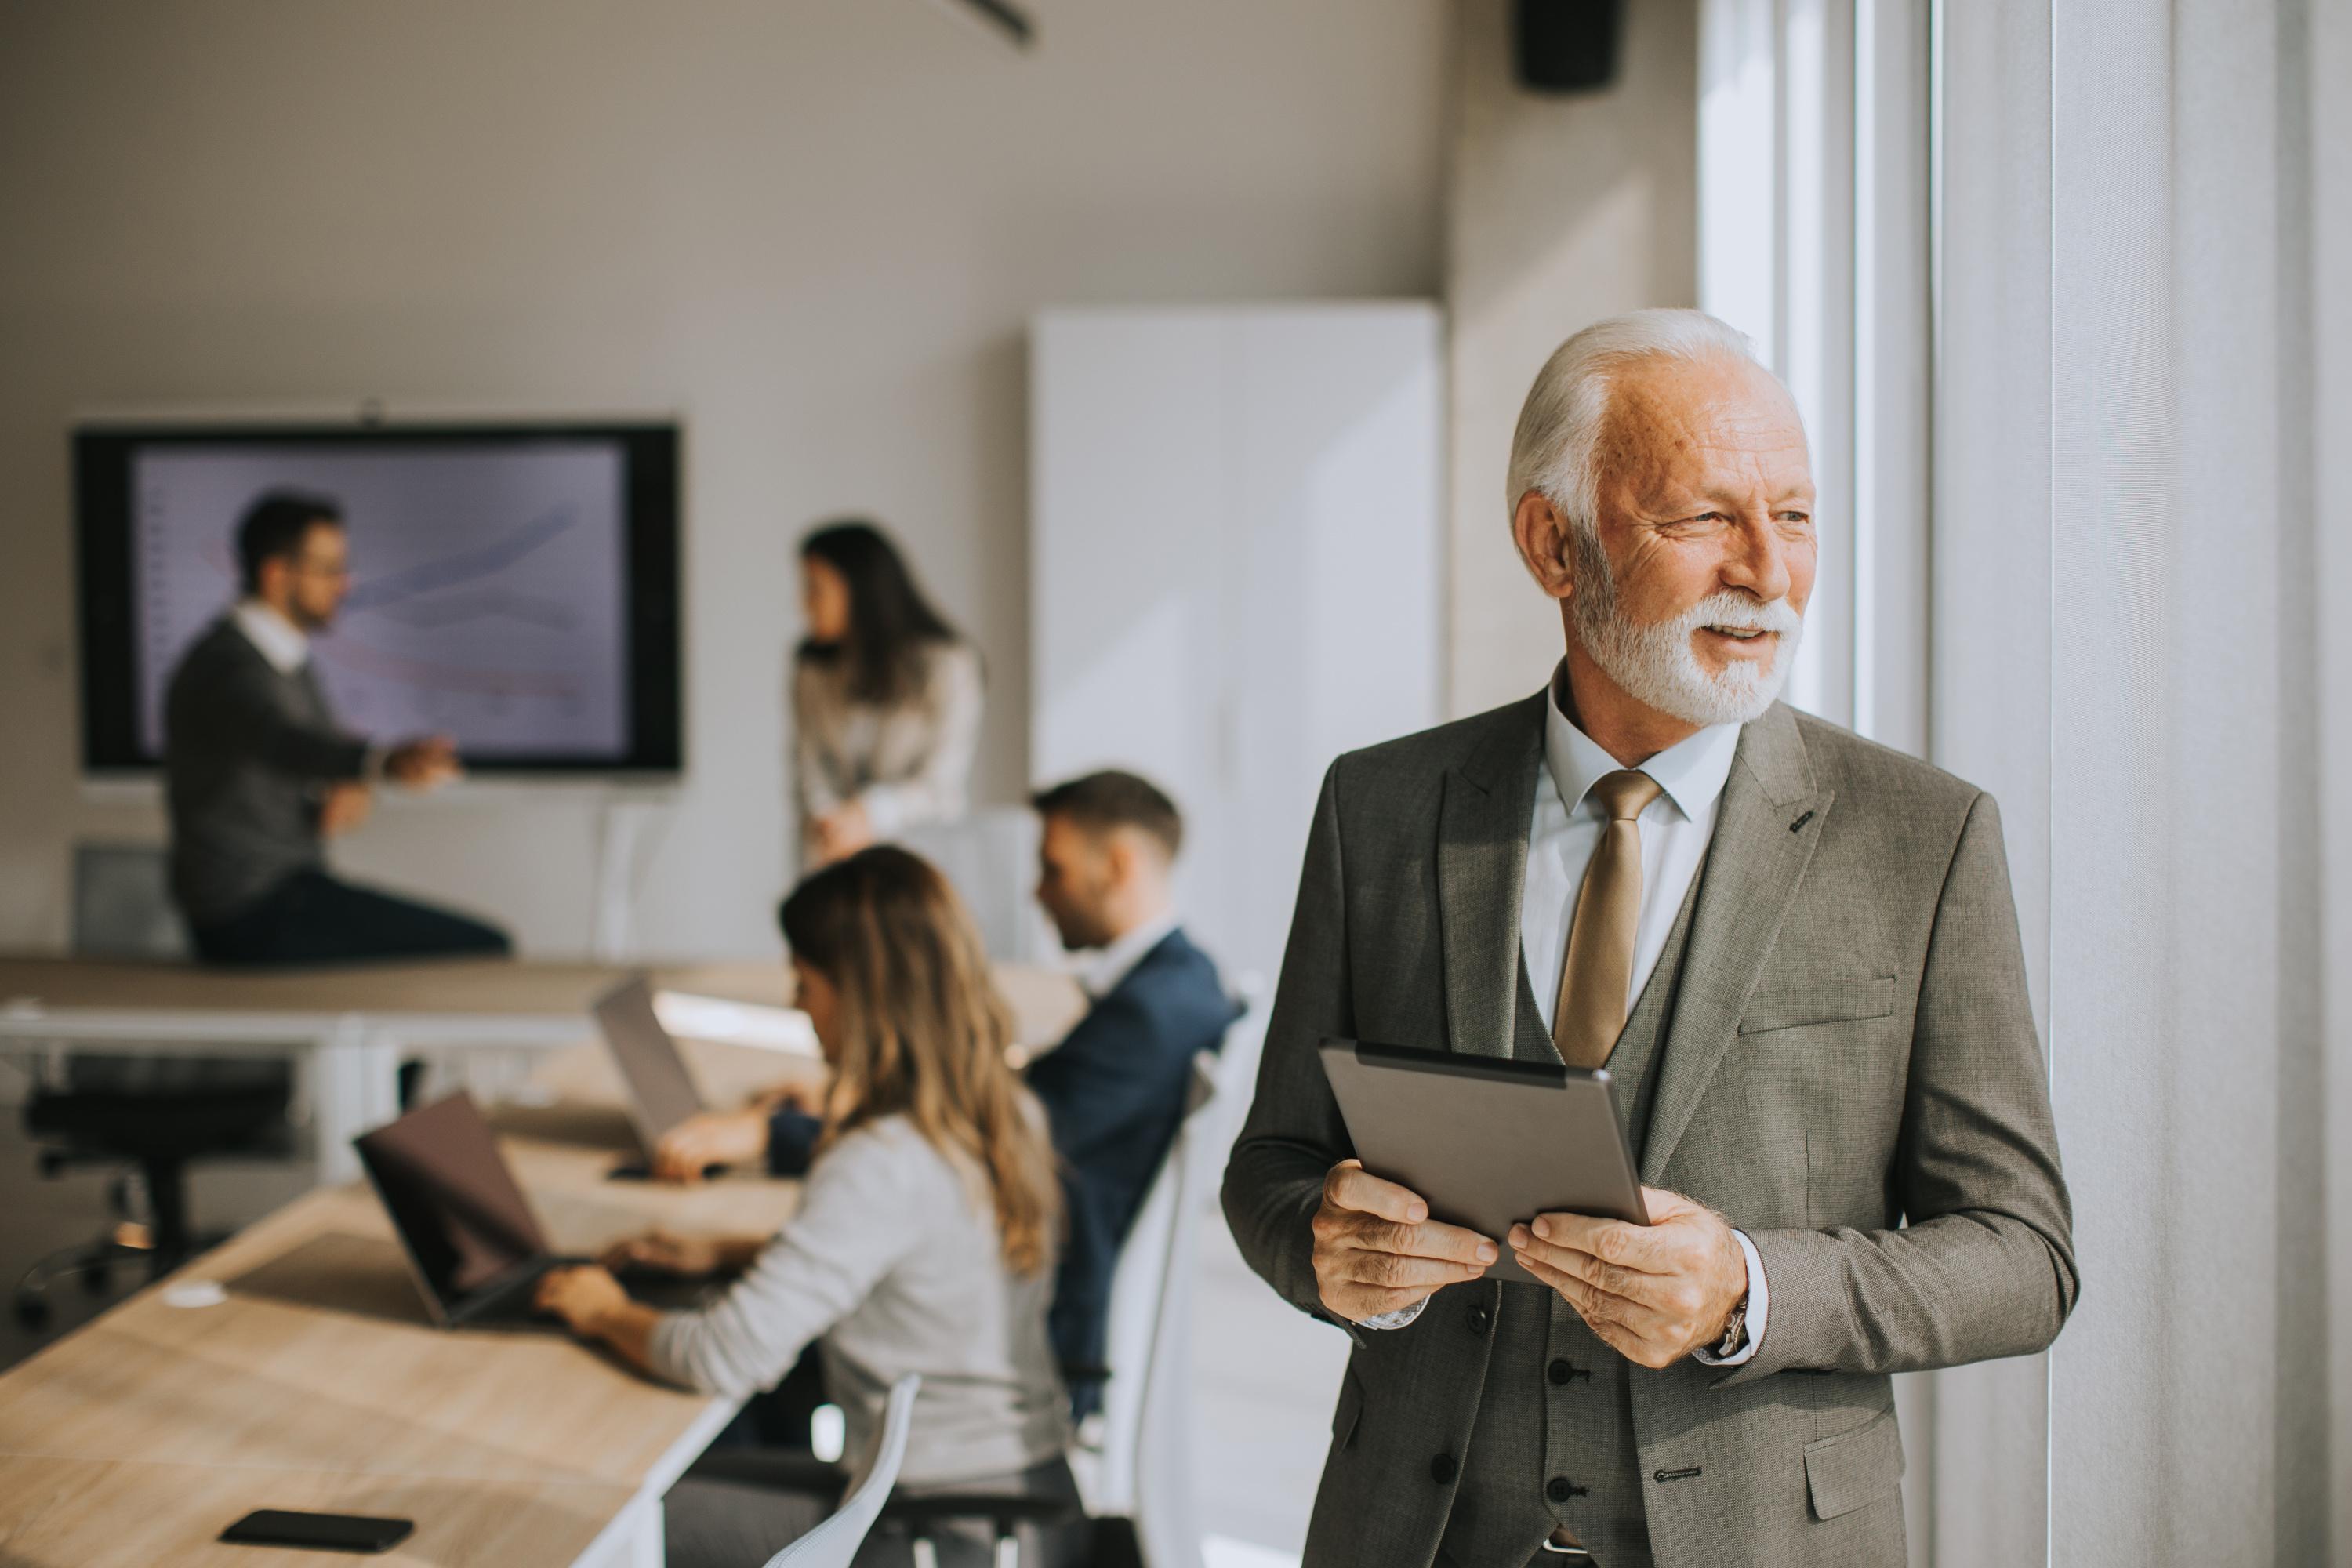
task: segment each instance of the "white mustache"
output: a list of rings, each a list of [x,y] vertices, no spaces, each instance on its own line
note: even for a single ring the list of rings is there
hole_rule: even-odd
[[[1708,597],[1677,617],[1685,633],[1710,627],[1793,635],[1801,629],[1801,618],[1784,597],[1762,604],[1737,594],[1723,591]]]

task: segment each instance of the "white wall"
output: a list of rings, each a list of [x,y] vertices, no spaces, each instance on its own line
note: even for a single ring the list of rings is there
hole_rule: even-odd
[[[1448,5],[1435,0],[1190,0],[1182,6],[1034,0],[1043,42],[1023,57],[921,0],[705,0],[676,6],[583,0],[320,6],[302,0],[35,0],[0,26],[0,946],[61,940],[68,845],[76,837],[158,836],[152,805],[91,803],[78,787],[66,430],[75,410],[101,405],[389,405],[544,411],[675,409],[687,422],[688,782],[654,830],[636,936],[652,954],[771,952],[770,906],[788,873],[780,681],[795,624],[791,544],[808,521],[855,508],[887,519],[990,662],[992,717],[977,779],[982,800],[1015,800],[1027,781],[1023,322],[1041,304],[1423,294],[1436,286]],[[344,868],[487,910],[541,953],[586,946],[596,805],[581,795],[502,790],[385,810],[340,857]]]
[[[1033,349],[1033,771],[1048,779],[1113,765],[1139,771],[1172,793],[1188,821],[1188,844],[1175,875],[1188,929],[1222,964],[1228,984],[1272,986],[1283,957],[1318,786],[1335,754],[1431,726],[1441,718],[1442,320],[1427,302],[1392,301],[1282,308],[1050,311],[1038,320]]]
[[[1507,0],[1461,0],[1455,64],[1457,102],[1449,153],[1446,234],[1451,388],[1450,712],[1465,715],[1525,695],[1538,687],[1563,648],[1558,608],[1530,584],[1511,543],[1503,485],[1518,407],[1539,366],[1564,337],[1600,318],[1635,308],[1695,304],[1697,51],[1696,0],[1643,0],[1627,6],[1617,82],[1601,92],[1561,95],[1528,92],[1515,82]]]

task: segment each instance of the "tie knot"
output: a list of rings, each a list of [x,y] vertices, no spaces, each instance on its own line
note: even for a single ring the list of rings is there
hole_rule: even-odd
[[[1605,774],[1591,786],[1591,793],[1601,802],[1612,821],[1634,820],[1661,792],[1661,786],[1645,773],[1633,770],[1621,770]]]

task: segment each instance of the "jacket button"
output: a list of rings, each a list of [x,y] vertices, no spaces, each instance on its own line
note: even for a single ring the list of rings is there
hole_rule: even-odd
[[[1575,1485],[1565,1476],[1555,1476],[1547,1483],[1546,1491],[1548,1497],[1553,1503],[1565,1503],[1572,1499],[1588,1495],[1589,1489]]]
[[[1430,1464],[1430,1473],[1433,1480],[1441,1485],[1452,1484],[1458,1472],[1457,1461],[1451,1455],[1441,1453],[1433,1458]]]
[[[1474,1333],[1484,1335],[1487,1331],[1491,1320],[1491,1310],[1484,1302],[1472,1306],[1468,1317],[1468,1323]]]
[[[1576,1374],[1577,1369],[1569,1362],[1563,1359],[1555,1359],[1549,1363],[1548,1372],[1549,1381],[1555,1385],[1566,1385]]]

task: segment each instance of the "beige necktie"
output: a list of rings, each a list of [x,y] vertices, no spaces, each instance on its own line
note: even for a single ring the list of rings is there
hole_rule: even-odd
[[[1589,864],[1575,904],[1554,1019],[1553,1040],[1564,1062],[1572,1068],[1597,1068],[1606,1064],[1625,1025],[1643,875],[1638,816],[1661,792],[1661,786],[1643,773],[1622,769],[1605,775],[1591,786],[1591,795],[1602,805],[1609,819]]]

